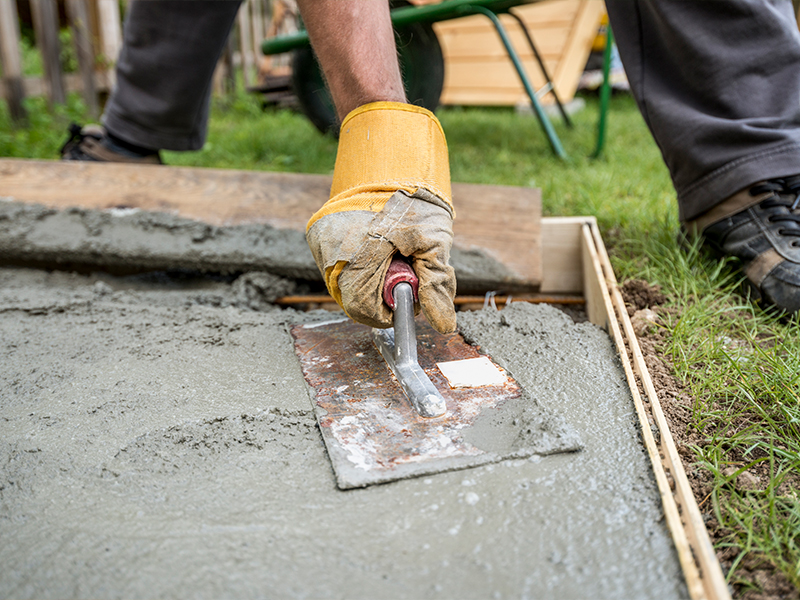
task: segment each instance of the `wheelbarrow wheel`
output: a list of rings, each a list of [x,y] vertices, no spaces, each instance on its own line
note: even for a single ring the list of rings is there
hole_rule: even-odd
[[[444,58],[436,35],[430,23],[416,23],[396,30],[395,34],[401,70],[409,103],[418,105],[433,111],[438,107],[444,80]],[[323,133],[330,133],[338,137],[339,121],[330,94],[325,86],[323,77],[311,48],[303,48],[294,51],[292,59],[292,87],[302,111],[313,124]],[[392,2],[393,7],[408,4]]]

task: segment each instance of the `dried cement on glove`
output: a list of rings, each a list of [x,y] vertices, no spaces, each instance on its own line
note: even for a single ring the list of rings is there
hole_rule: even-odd
[[[337,491],[286,324],[330,319],[330,314],[250,310],[251,299],[222,282],[171,282],[89,277],[0,268],[0,565],[0,598],[194,597],[199,598],[679,598],[688,596],[663,515],[650,467],[638,435],[633,406],[614,348],[605,333],[587,324],[577,325],[553,308],[516,304],[502,311],[459,315],[461,330],[514,376],[546,409],[564,416],[585,442],[581,452],[518,460],[346,492]]]

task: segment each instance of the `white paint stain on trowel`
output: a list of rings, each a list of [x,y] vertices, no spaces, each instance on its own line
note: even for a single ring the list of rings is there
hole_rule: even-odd
[[[356,467],[366,471],[378,465],[374,459],[375,448],[371,441],[368,439],[367,432],[363,425],[364,415],[357,414],[355,415],[342,418],[338,425],[337,429],[342,428],[348,430],[349,436],[343,436],[342,448],[346,451],[347,458]]]
[[[498,367],[486,356],[481,357],[437,363],[437,366],[447,380],[451,388],[469,388],[505,384],[508,379],[504,372]]]
[[[360,411],[352,415],[344,416],[330,422],[330,431],[345,454],[348,461],[355,467],[364,471],[385,468],[379,446],[374,441],[380,438],[375,434],[384,429],[399,434],[406,429],[407,424],[395,407],[385,407],[381,404],[376,404],[365,410]],[[410,456],[395,457],[394,462],[401,463],[414,463],[465,455],[473,455],[481,452],[458,440],[457,427],[446,430],[440,427],[436,434],[417,442],[414,447],[414,451]]]
[[[316,323],[302,325],[304,329],[313,329],[338,323],[349,321],[349,317],[345,317],[336,319],[324,321]]]

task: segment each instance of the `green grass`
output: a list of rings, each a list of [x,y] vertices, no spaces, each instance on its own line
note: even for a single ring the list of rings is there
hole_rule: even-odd
[[[739,293],[741,280],[732,264],[715,262],[696,249],[686,252],[675,241],[678,227],[674,193],[657,149],[630,97],[613,98],[606,153],[600,160],[589,159],[595,140],[596,101],[590,99],[588,109],[575,116],[576,126],[572,131],[557,123],[556,128],[572,158],[565,162],[554,158],[535,120],[506,109],[449,109],[438,111],[449,141],[453,181],[542,187],[544,212],[551,215],[596,215],[620,280],[637,277],[662,286],[675,310],[665,316],[666,337],[662,348],[693,400],[687,433],[693,435],[695,463],[707,483],[708,497],[698,499],[711,519],[720,525],[717,547],[734,565],[727,577],[742,591],[758,586],[752,573],[761,561],[775,566],[800,590],[800,498],[800,338],[797,319],[786,323],[747,302]],[[231,101],[214,103],[207,146],[197,153],[163,153],[169,164],[330,174],[334,165],[336,142],[319,134],[304,118],[285,110],[262,111],[254,97],[238,96]],[[42,99],[28,100],[31,127],[13,129],[4,108],[0,108],[0,156],[55,158],[69,120],[85,121],[82,102],[73,96],[67,106],[50,116]],[[741,489],[735,482],[744,470],[760,476],[756,489]]]
[[[673,228],[659,228],[655,237],[632,236],[618,245],[615,255],[616,270],[622,277],[634,276],[662,286],[677,310],[666,318],[665,326],[670,333],[663,348],[693,400],[692,419],[687,431],[697,440],[691,448],[708,484],[708,497],[697,499],[721,528],[715,547],[733,564],[727,578],[743,591],[756,586],[751,573],[763,564],[773,564],[796,588],[800,588],[800,429],[800,340],[797,316],[788,322],[751,304],[742,295],[742,278],[732,261],[726,263],[713,260],[694,247],[688,253],[676,245]],[[760,478],[751,490],[736,481],[744,471]]]

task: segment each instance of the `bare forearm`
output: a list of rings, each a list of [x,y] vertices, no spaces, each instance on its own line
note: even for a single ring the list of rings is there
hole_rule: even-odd
[[[315,52],[320,62],[340,119],[359,106],[370,102],[381,101],[405,102],[405,95],[397,59],[394,38],[387,0],[299,0],[298,3]]]

